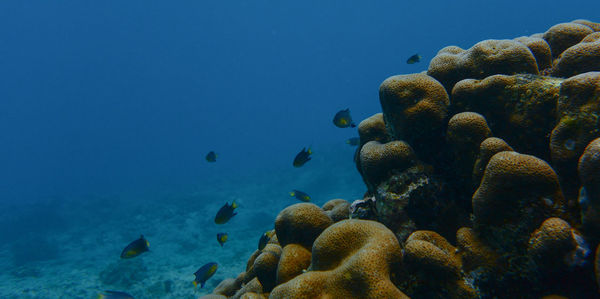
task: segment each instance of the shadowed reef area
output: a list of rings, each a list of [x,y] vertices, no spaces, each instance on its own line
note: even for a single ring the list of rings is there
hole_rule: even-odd
[[[360,144],[354,156],[356,167],[365,184],[364,198],[352,202],[333,200],[320,207],[311,203],[294,204],[280,212],[274,223],[274,233],[266,247],[256,251],[249,257],[245,271],[220,283],[211,294],[202,298],[484,298],[597,298],[600,279],[600,97],[600,24],[584,20],[554,25],[545,32],[508,40],[484,40],[467,49],[451,46],[441,49],[431,61],[426,72],[393,76],[384,80],[378,91],[382,111],[359,123]]]

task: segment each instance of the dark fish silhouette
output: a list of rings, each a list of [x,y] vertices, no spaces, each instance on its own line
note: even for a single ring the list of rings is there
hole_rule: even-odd
[[[193,283],[195,287],[199,284],[201,285],[201,288],[203,288],[207,280],[214,275],[218,267],[217,263],[212,262],[206,264],[198,269],[194,274],[195,275],[195,279]]]
[[[358,137],[353,137],[348,139],[347,138],[346,143],[349,144],[351,146],[358,146],[360,143],[360,138]]]
[[[258,243],[258,250],[263,250],[267,244],[270,240],[270,239],[273,235],[273,232],[271,231],[267,232],[266,232],[262,235],[261,236]]]
[[[407,64],[412,64],[420,62],[420,61],[422,57],[418,54],[414,54],[416,55],[413,55],[407,59]]]
[[[235,202],[234,200],[230,206],[227,202],[222,208],[221,206],[220,210],[217,213],[214,220],[216,224],[223,224],[229,221],[233,216],[238,215],[234,211],[238,206]]]
[[[303,148],[296,156],[293,162],[293,166],[296,167],[300,167],[302,166],[312,158],[310,156],[312,153],[310,146],[307,151],[306,148]]]
[[[209,162],[216,162],[217,155],[214,151],[210,151],[206,156],[206,160]]]
[[[228,234],[224,233],[218,233],[217,236],[217,240],[221,246],[222,247],[225,242],[226,242],[228,238]]]
[[[145,252],[149,251],[149,242],[145,239],[143,235],[141,235],[140,238],[132,242],[125,247],[122,252],[120,257],[126,259],[135,257]]]
[[[352,120],[349,109],[345,109],[340,111],[335,114],[333,121],[334,125],[340,128],[345,128],[350,127],[354,128],[356,126]]]
[[[311,198],[310,197],[307,193],[297,190],[292,190],[292,192],[290,192],[290,196],[295,197],[295,198],[304,202],[309,202]]]
[[[107,290],[103,292],[98,295],[97,299],[134,299],[134,297],[133,296],[129,294],[124,292]]]

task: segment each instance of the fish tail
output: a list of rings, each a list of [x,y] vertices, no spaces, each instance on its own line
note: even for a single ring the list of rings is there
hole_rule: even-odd
[[[295,192],[289,192],[290,196],[294,197],[295,196]]]
[[[307,151],[308,154],[312,154],[313,153],[310,147],[309,147]]]
[[[236,200],[232,201],[231,207],[235,209],[236,207],[237,209],[238,205],[235,201]]]
[[[194,287],[195,288],[196,288],[198,284],[197,281],[194,280],[192,283],[193,283]]]

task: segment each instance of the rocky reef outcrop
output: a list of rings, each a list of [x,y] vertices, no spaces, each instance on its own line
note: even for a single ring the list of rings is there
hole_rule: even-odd
[[[211,296],[235,298],[599,298],[600,268],[600,24],[583,19],[553,26],[543,33],[506,40],[484,40],[466,50],[453,45],[440,50],[423,73],[393,76],[383,81],[378,91],[382,112],[365,119],[358,127],[360,144],[355,156],[356,166],[365,183],[365,197],[351,203],[337,199],[320,207],[310,204],[297,204],[283,210],[275,222],[275,234],[267,246],[250,257],[246,271],[236,278],[223,281]]]

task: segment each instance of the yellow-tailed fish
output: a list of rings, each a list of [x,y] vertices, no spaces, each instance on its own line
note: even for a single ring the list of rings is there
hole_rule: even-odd
[[[334,125],[340,128],[345,128],[350,127],[354,128],[356,126],[352,120],[349,109],[345,109],[345,110],[338,111],[335,115],[333,121]]]
[[[413,55],[407,59],[407,64],[412,64],[420,62],[420,61],[422,57],[418,54],[415,54]]]
[[[292,192],[290,192],[290,196],[294,197],[299,200],[305,202],[309,202],[311,198],[308,194],[302,191],[296,190],[292,190]]]
[[[230,206],[227,202],[223,207],[221,207],[220,209],[217,213],[214,220],[216,224],[223,224],[229,221],[233,216],[237,215],[237,213],[233,211],[239,206],[235,203],[235,201],[234,200]]]
[[[310,155],[313,154],[309,146],[308,150],[305,148],[302,149],[296,156],[293,162],[293,166],[296,167],[300,167],[302,166],[311,159]]]
[[[216,162],[217,155],[214,151],[210,151],[206,156],[206,160],[209,162]]]
[[[194,273],[195,277],[193,283],[196,288],[199,283],[202,289],[203,288],[207,280],[214,275],[217,270],[218,266],[217,263],[212,262],[206,264],[201,267]]]
[[[226,242],[228,238],[228,234],[226,233],[218,233],[217,236],[217,240],[218,242],[221,246],[222,247],[225,242]]]
[[[141,235],[140,238],[132,242],[125,247],[122,252],[120,257],[126,259],[135,257],[145,252],[149,251],[149,242],[145,239],[143,235]]]

